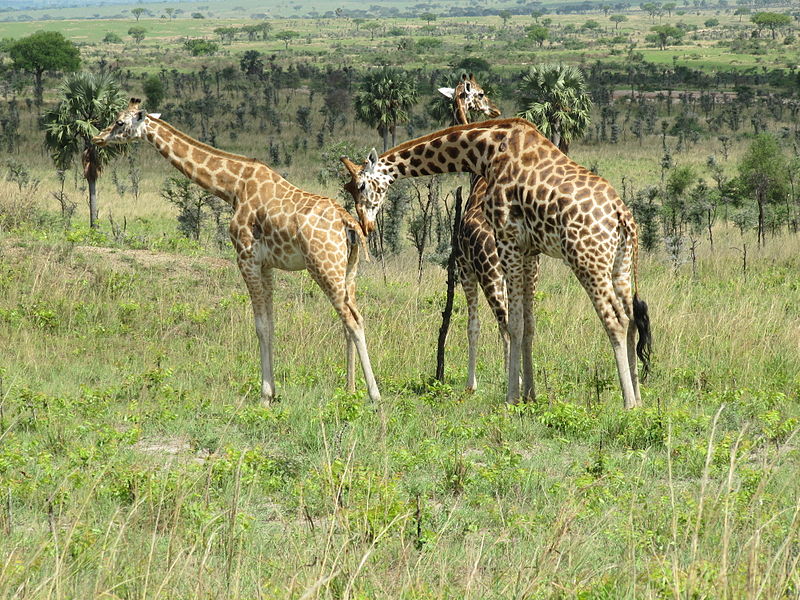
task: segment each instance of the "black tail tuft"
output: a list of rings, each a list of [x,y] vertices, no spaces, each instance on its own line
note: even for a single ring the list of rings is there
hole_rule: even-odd
[[[635,295],[633,299],[633,305],[634,319],[637,329],[639,337],[636,349],[637,355],[642,364],[641,376],[642,380],[646,379],[650,369],[650,358],[652,347],[652,338],[647,304]]]

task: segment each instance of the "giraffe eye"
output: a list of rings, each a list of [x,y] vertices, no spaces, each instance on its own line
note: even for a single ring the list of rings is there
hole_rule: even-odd
[[[365,182],[361,182],[358,188],[360,192],[362,192],[364,191],[366,187],[366,183]]]
[[[483,98],[485,94],[483,93],[485,92],[481,92],[477,95],[481,98]]]
[[[122,120],[118,120],[116,123],[117,126],[123,126],[123,124],[124,124]]]

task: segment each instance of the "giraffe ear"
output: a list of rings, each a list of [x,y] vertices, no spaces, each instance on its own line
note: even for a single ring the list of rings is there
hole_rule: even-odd
[[[148,113],[148,116],[153,118],[158,119],[161,117],[161,113]]]
[[[439,93],[440,93],[451,100],[454,96],[455,92],[454,88],[444,87],[440,88],[438,88]]]
[[[365,163],[365,168],[363,169],[367,172],[373,172],[378,162],[378,155],[376,149],[373,147],[370,152]]]
[[[464,82],[468,80],[468,76],[466,72],[462,72],[461,79],[462,82]]]
[[[469,79],[474,83],[477,83],[475,78],[474,73],[470,73],[469,75]]]

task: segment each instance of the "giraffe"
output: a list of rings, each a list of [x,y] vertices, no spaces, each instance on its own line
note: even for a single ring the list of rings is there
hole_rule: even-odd
[[[380,396],[367,351],[363,319],[355,303],[355,279],[360,246],[366,247],[359,223],[341,206],[331,199],[309,193],[296,187],[258,160],[225,152],[199,142],[159,118],[161,114],[148,114],[140,109],[140,99],[131,98],[128,108],[122,111],[114,122],[94,137],[93,142],[99,146],[127,143],[145,138],[175,167],[195,183],[229,203],[235,211],[228,230],[237,256],[237,263],[251,298],[261,358],[261,398],[266,405],[274,398],[273,349],[274,328],[273,307],[273,268],[289,271],[307,270],[329,299],[344,325],[347,350],[347,389],[355,391],[355,352],[359,356],[370,398],[378,402]]]
[[[500,111],[485,93],[483,89],[477,82],[473,74],[462,73],[460,80],[455,88],[437,88],[440,93],[453,101],[452,107],[453,113],[453,125],[469,123],[469,115],[471,111],[483,113],[487,116],[494,118],[500,116]]]
[[[345,187],[353,195],[363,231],[367,234],[375,228],[375,216],[384,201],[388,187],[395,179],[449,172],[469,172],[483,176],[487,184],[484,212],[495,233],[498,251],[507,284],[510,346],[507,368],[507,402],[516,403],[520,396],[519,364],[522,360],[522,392],[525,397],[534,398],[531,348],[534,330],[532,303],[535,257],[542,253],[562,260],[569,266],[589,296],[612,344],[625,409],[641,404],[636,356],[642,361],[644,376],[649,368],[651,336],[647,305],[638,296],[638,235],[633,216],[610,184],[565,156],[528,121],[513,118],[455,126],[400,144],[379,157],[373,148],[361,167],[342,157],[352,177]]]
[[[479,310],[479,287],[483,292],[497,322],[504,349],[504,360],[507,364],[510,343],[507,322],[507,308],[505,283],[492,227],[484,216],[483,210],[486,188],[486,179],[473,175],[469,195],[462,218],[456,229],[457,233],[454,241],[457,249],[456,259],[459,277],[466,298],[468,313],[468,369],[466,389],[473,392],[477,389],[476,368],[477,353],[480,330]],[[469,123],[469,112],[481,112],[490,117],[498,117],[500,112],[477,82],[473,74],[467,76],[465,72],[455,88],[439,88],[439,92],[453,101],[453,125]],[[534,268],[533,287],[538,276],[538,268]]]

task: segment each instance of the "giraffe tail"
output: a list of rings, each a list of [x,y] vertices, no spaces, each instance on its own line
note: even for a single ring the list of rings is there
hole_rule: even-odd
[[[632,245],[632,261],[634,292],[633,297],[633,311],[634,321],[638,334],[638,341],[636,347],[636,353],[642,365],[641,377],[644,381],[649,373],[650,369],[652,345],[652,334],[647,303],[639,298],[638,269],[638,254],[639,250],[637,226],[631,214],[624,220]]]
[[[348,242],[353,250],[358,254],[358,248],[360,247],[363,251],[364,258],[365,262],[371,262],[371,258],[369,252],[366,238],[359,227],[354,227],[349,223],[345,223],[348,238]]]

